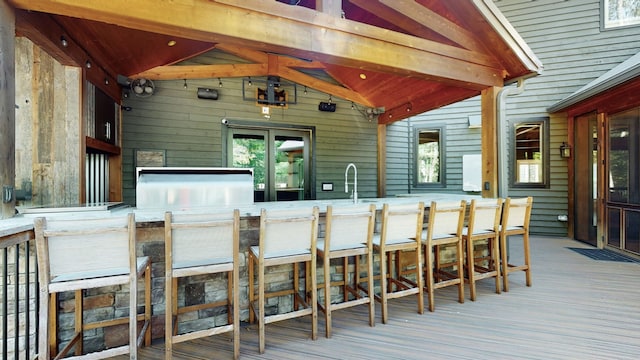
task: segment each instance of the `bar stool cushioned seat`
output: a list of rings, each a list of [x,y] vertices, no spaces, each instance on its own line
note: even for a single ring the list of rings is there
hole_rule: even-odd
[[[249,252],[249,290],[250,322],[254,323],[257,316],[259,332],[259,352],[264,354],[265,346],[265,325],[277,321],[311,315],[311,338],[316,341],[317,335],[317,308],[316,249],[319,213],[318,207],[305,208],[261,210],[259,240],[259,246],[251,246]],[[287,264],[293,264],[293,277],[291,287],[285,289],[282,283],[268,284],[266,276],[266,268]],[[278,313],[266,315],[266,298],[293,296],[291,312],[278,309]],[[301,288],[300,284],[299,263],[305,264],[305,286]],[[256,274],[258,290],[256,295],[255,286],[255,278]]]
[[[428,214],[428,222],[425,239],[423,243],[425,260],[425,283],[428,294],[429,309],[432,313],[435,309],[435,289],[454,285],[458,285],[458,299],[459,303],[464,303],[464,269],[463,260],[462,229],[464,225],[466,204],[464,200],[459,202],[432,202]],[[453,248],[455,252],[455,257],[453,265],[455,269],[451,271],[443,271],[440,261],[440,256],[443,247]]]
[[[507,198],[504,203],[501,223],[500,228],[500,242],[503,283],[503,288],[505,292],[509,292],[509,274],[518,271],[525,271],[526,286],[531,286],[531,270],[529,240],[529,227],[533,198],[531,197],[525,197],[523,198]],[[515,235],[522,235],[523,243],[523,255],[522,264],[516,265],[509,263],[508,244],[508,237]]]
[[[320,303],[320,309],[325,313],[326,327],[326,337],[330,338],[331,334],[332,311],[362,304],[369,304],[369,325],[374,327],[375,315],[375,301],[367,294],[374,294],[373,281],[373,268],[372,239],[374,230],[376,209],[374,203],[367,206],[359,206],[327,207],[325,233],[324,238],[318,240],[317,247],[317,254],[322,259],[323,267],[323,275],[324,303]],[[330,260],[342,258],[342,280],[331,280],[331,267]],[[367,288],[362,288],[360,270],[360,260],[362,256],[366,257],[366,276]],[[336,286],[341,287],[342,301],[333,304],[331,294],[331,288]],[[349,258],[354,258],[353,275],[353,280],[349,283]]]
[[[165,356],[167,360],[172,359],[173,345],[182,342],[232,331],[234,359],[238,359],[240,347],[239,294],[239,210],[221,212],[189,214],[165,212],[165,293],[166,301],[165,324]],[[209,294],[195,304],[178,306],[178,279],[192,279],[196,276],[223,273],[227,278],[227,287],[226,296],[206,299],[215,295]],[[178,334],[179,315],[220,307],[226,307],[227,318],[225,323],[219,324],[217,318],[211,327]]]
[[[382,210],[380,234],[375,235],[373,241],[373,249],[380,255],[380,295],[375,297],[381,304],[382,322],[386,324],[388,320],[388,300],[411,295],[417,295],[418,313],[423,314],[424,308],[422,265],[421,242],[422,228],[424,213],[424,203],[418,203],[390,205],[385,203]]]
[[[40,294],[39,352],[38,359],[60,358],[66,356],[75,345],[76,358],[101,359],[129,353],[130,359],[136,359],[138,347],[144,339],[146,345],[150,345],[151,337],[150,329],[151,313],[150,282],[151,260],[147,257],[136,257],[135,215],[131,212],[127,215],[107,218],[60,219],[56,218],[37,218],[34,225],[35,229],[38,263]],[[83,290],[128,284],[129,292],[128,317],[118,318],[86,324],[83,319]],[[84,354],[83,343],[83,332],[128,323],[129,332],[128,344]],[[57,293],[75,291],[75,334],[69,343],[58,353],[58,332]],[[138,278],[144,278],[145,309],[144,314],[137,315],[138,295]],[[138,320],[142,321],[142,330],[137,334]]]
[[[464,227],[462,235],[463,240],[466,245],[466,262],[467,274],[470,290],[470,299],[475,302],[476,296],[476,281],[487,278],[495,278],[495,290],[498,295],[501,291],[500,276],[499,229],[502,206],[502,199],[497,199],[485,199],[479,200],[473,199],[470,206],[468,226]],[[486,254],[482,254],[479,257],[475,256],[476,250],[476,242],[486,242]]]

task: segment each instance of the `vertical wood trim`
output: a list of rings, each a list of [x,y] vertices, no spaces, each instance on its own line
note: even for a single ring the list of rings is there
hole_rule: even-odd
[[[335,17],[341,18],[342,12],[342,0],[316,0],[316,10]]]
[[[567,164],[567,213],[570,217],[567,223],[567,236],[573,239],[575,236],[574,224],[576,215],[575,210],[575,170],[576,165],[575,158],[576,154],[575,137],[575,116],[571,116],[567,118],[567,141],[572,150],[571,158],[566,160]],[[551,152],[553,149],[549,149]]]
[[[386,145],[387,125],[383,124],[379,124],[377,128],[377,155],[378,153],[377,162],[377,196],[380,198],[386,197]]]
[[[597,147],[598,156],[597,177],[598,184],[597,189],[597,199],[596,203],[597,211],[597,230],[596,239],[598,248],[603,248],[607,242],[606,237],[608,233],[608,224],[606,220],[606,203],[605,205],[607,190],[609,185],[606,159],[607,159],[609,150],[608,139],[608,133],[606,125],[607,117],[607,113],[598,113],[596,121],[598,142]]]
[[[0,142],[0,191],[4,185],[15,188],[15,103],[15,35],[15,15],[11,7],[5,2],[0,3],[0,61],[3,65],[0,71],[0,134],[2,134],[2,139]],[[12,200],[7,203],[0,200],[0,219],[13,217],[15,212],[15,195]]]
[[[481,125],[482,123],[481,138],[482,168],[482,197],[487,198],[496,198],[498,194],[498,168],[497,127],[498,123],[497,114],[497,105],[498,97],[501,87],[491,87],[481,91]],[[488,182],[490,188],[487,190],[485,186]]]

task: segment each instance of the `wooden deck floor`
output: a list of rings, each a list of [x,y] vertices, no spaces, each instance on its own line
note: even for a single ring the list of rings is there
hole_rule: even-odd
[[[380,321],[379,305],[375,327],[368,327],[365,306],[334,312],[333,335],[331,339],[324,338],[324,320],[319,316],[319,336],[317,341],[310,340],[309,319],[292,320],[266,325],[266,353],[258,354],[258,339],[255,325],[245,325],[241,332],[241,359],[306,359],[546,359],[640,359],[640,263],[594,260],[567,248],[588,246],[572,240],[561,238],[532,237],[533,287],[527,288],[524,284],[524,273],[511,275],[511,291],[498,295],[493,292],[492,280],[483,280],[479,284],[477,301],[471,302],[467,297],[464,304],[458,304],[455,288],[436,290],[436,309],[434,313],[417,314],[414,297],[390,300],[390,322],[384,326]],[[225,334],[175,346],[174,359],[232,359],[232,348],[229,337]],[[164,358],[163,343],[159,342],[150,347],[141,349],[138,357],[143,360]],[[515,241],[511,249],[515,257],[519,249]]]

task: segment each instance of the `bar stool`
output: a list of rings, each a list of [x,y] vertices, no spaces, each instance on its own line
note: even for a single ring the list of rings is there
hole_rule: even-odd
[[[233,331],[233,357],[238,360],[240,348],[239,289],[239,210],[202,214],[181,214],[165,212],[165,294],[166,298],[165,325],[165,359],[172,360],[173,344]],[[227,291],[226,298],[204,303],[178,306],[178,279],[223,272],[227,277]],[[227,322],[219,325],[216,320],[214,326],[178,335],[178,321],[180,315],[218,307],[227,307]]]
[[[325,313],[326,327],[326,337],[331,338],[332,311],[363,304],[369,304],[369,325],[374,327],[375,317],[375,302],[368,294],[374,294],[373,279],[373,262],[372,239],[374,230],[376,209],[374,203],[368,206],[354,206],[335,208],[331,206],[327,206],[325,235],[324,239],[319,239],[317,245],[317,253],[323,262],[324,284],[324,304],[320,304],[320,309]],[[342,280],[331,280],[331,271],[330,260],[342,258]],[[366,256],[366,276],[367,288],[363,288],[361,284],[360,267],[360,256]],[[333,286],[341,286],[342,302],[332,303],[331,290]],[[349,258],[354,258],[353,279],[350,284],[349,279]]]
[[[468,225],[462,229],[462,237],[463,241],[466,245],[466,251],[467,259],[466,263],[468,280],[470,289],[470,299],[475,302],[476,296],[476,281],[487,278],[495,277],[495,288],[498,295],[501,291],[500,278],[499,229],[502,206],[502,199],[480,200],[472,199],[470,207]],[[479,242],[486,242],[486,248],[487,254],[479,257],[475,257],[475,245]]]
[[[525,197],[523,198],[507,198],[504,203],[501,223],[500,228],[500,242],[503,283],[503,288],[505,292],[509,292],[509,283],[508,279],[509,273],[517,271],[524,271],[526,279],[526,286],[531,286],[531,275],[529,237],[529,227],[533,197]],[[508,237],[513,235],[522,235],[523,239],[523,264],[519,265],[513,265],[509,263],[508,247],[507,243]]]
[[[259,331],[259,352],[264,354],[265,344],[265,325],[277,321],[311,315],[312,340],[317,340],[317,291],[316,268],[316,249],[319,213],[318,207],[269,210],[261,209],[260,223],[259,246],[251,246],[249,250],[249,308],[250,322],[254,323],[257,316]],[[293,264],[293,272],[292,287],[288,289],[282,289],[282,284],[274,284],[267,290],[266,268],[285,264]],[[288,312],[266,315],[266,298],[293,296],[293,310]],[[305,286],[301,288],[299,284],[300,280],[299,267],[300,262],[305,264]],[[258,292],[255,291],[255,274],[257,274]],[[255,303],[257,294],[257,307]]]
[[[422,315],[424,311],[422,267],[421,240],[424,211],[424,204],[420,202],[411,204],[383,205],[381,220],[381,232],[373,237],[373,249],[380,254],[380,295],[374,298],[381,303],[382,322],[386,324],[388,319],[388,300],[415,294],[417,295],[418,313]],[[413,275],[414,279],[409,278],[404,275]]]
[[[435,309],[434,296],[434,290],[436,289],[454,285],[458,285],[458,299],[460,303],[464,303],[464,281],[463,258],[462,231],[464,224],[466,205],[465,200],[458,202],[432,202],[429,209],[428,222],[425,239],[423,242],[424,248],[425,266],[426,280],[425,278],[426,289],[428,293],[429,309],[432,313]],[[448,272],[441,269],[440,259],[441,251],[443,246],[455,248],[455,259],[456,273]]]
[[[75,346],[77,358],[100,359],[129,353],[130,359],[137,359],[137,349],[144,339],[146,346],[150,345],[151,338],[150,327],[151,315],[150,280],[151,262],[149,257],[136,257],[136,230],[134,213],[128,215],[108,218],[69,219],[37,218],[34,223],[37,249],[40,293],[39,354],[37,359],[62,358]],[[83,319],[83,290],[98,288],[118,285],[129,285],[129,316],[91,323],[85,323]],[[89,353],[83,355],[83,331],[129,323],[129,335],[128,344]],[[58,353],[57,326],[57,293],[75,291],[75,334],[68,344]],[[138,296],[137,283],[139,278],[144,278],[145,308],[144,314],[137,315]],[[137,334],[138,320],[143,321],[142,330]]]

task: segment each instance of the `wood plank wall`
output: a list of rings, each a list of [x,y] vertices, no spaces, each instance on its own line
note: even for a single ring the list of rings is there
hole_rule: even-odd
[[[15,38],[16,90],[16,152],[16,189],[25,191],[30,185],[33,196],[31,200],[19,200],[18,206],[77,204],[80,200],[81,163],[84,162],[84,150],[81,145],[81,132],[83,128],[81,121],[81,69],[62,65],[56,61],[26,38]]]

